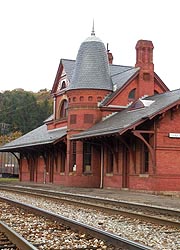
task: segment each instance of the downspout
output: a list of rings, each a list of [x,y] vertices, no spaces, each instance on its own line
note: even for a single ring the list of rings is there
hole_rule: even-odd
[[[101,166],[100,181],[100,187],[102,190],[103,186],[104,172],[104,152],[103,145],[101,145]]]

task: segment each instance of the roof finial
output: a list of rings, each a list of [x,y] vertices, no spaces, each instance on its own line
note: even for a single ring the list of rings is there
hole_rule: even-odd
[[[94,18],[93,21],[93,25],[92,29],[91,36],[95,36],[94,25]]]
[[[111,51],[109,49],[109,43],[107,43],[107,52]]]

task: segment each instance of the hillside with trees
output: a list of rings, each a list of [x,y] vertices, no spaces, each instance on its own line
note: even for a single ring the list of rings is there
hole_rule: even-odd
[[[2,93],[0,93],[0,144],[3,144],[16,138],[30,131],[43,124],[43,121],[49,117],[52,113],[52,99],[49,90],[45,89],[41,90],[37,93],[26,91],[22,89],[16,89],[11,91],[5,91]]]

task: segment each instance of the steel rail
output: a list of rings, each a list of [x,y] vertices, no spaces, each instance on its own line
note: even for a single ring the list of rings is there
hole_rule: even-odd
[[[76,199],[87,200],[85,199],[91,200],[95,200],[99,202],[101,202],[105,204],[109,204],[110,203],[116,206],[127,207],[129,210],[129,208],[150,209],[150,211],[158,212],[163,214],[167,214],[168,213],[174,216],[180,216],[180,210],[175,209],[171,208],[164,207],[152,205],[145,204],[132,202],[126,201],[121,201],[107,198],[103,198],[95,196],[93,196],[82,194],[75,194],[67,192],[58,191],[52,190],[46,190],[41,188],[37,188],[26,186],[12,186],[5,184],[0,184],[0,189],[2,188],[8,189],[13,191],[15,189],[26,190],[30,190],[30,191],[34,190],[39,193],[43,193],[47,194],[48,193],[52,195],[53,196],[64,196],[67,198],[68,197]]]
[[[116,208],[110,208],[105,205],[109,205],[113,206],[111,205],[120,206],[121,202],[112,200],[93,197],[91,196],[81,196],[81,199],[85,198],[86,202],[89,199],[93,201],[93,203],[86,203],[81,200],[75,200],[70,200],[66,198],[59,197],[59,193],[61,195],[62,193],[50,191],[39,189],[38,190],[33,188],[30,193],[30,191],[28,187],[29,191],[23,190],[17,190],[21,193],[26,193],[26,194],[38,196],[65,202],[67,203],[74,204],[86,207],[91,207],[92,209],[96,209],[111,213],[119,214],[133,218],[144,220],[148,222],[157,223],[161,225],[164,225],[171,226],[179,228],[180,226],[180,221],[175,221],[169,220],[165,218],[161,218],[157,216],[147,215],[143,213],[139,213],[131,211],[120,210]],[[175,210],[164,210],[166,209],[162,207],[163,215],[166,211],[166,213],[171,213],[171,212],[177,216],[177,213],[180,218],[180,212]],[[145,208],[151,209],[152,207],[152,211],[154,211],[154,207],[143,205],[143,209],[147,209]],[[7,190],[9,190],[13,192],[16,192],[18,191],[11,188]],[[97,202],[104,203],[103,206],[97,205]],[[161,212],[161,208],[158,207],[158,212],[160,213]],[[71,196],[73,195],[73,198],[77,197],[70,193],[70,197]],[[48,196],[47,194],[51,194],[52,195],[53,192],[53,196]],[[157,209],[155,206],[155,210],[157,213]],[[137,208],[137,204],[135,204],[136,209]],[[58,196],[54,196],[55,194]],[[140,205],[138,205],[138,209]],[[79,199],[79,194],[78,197]]]
[[[5,233],[5,234],[12,243],[15,244],[18,249],[25,250],[36,250],[38,249],[34,246],[20,235],[20,234],[17,233],[11,228],[2,221],[0,221],[0,231],[4,233]],[[8,245],[7,248],[5,249],[8,249]]]
[[[68,218],[43,209],[38,208],[31,205],[24,204],[8,198],[0,197],[0,200],[2,200],[10,204],[12,204],[19,207],[32,212],[41,216],[43,216],[52,220],[58,221],[58,222],[68,226],[72,229],[77,230],[81,232],[89,234],[96,238],[100,239],[112,244],[112,245],[120,247],[125,247],[131,250],[153,250],[153,249],[149,247],[133,241],[127,239],[100,229],[91,226]]]
[[[62,192],[51,190],[35,189],[37,192],[46,193],[48,192],[49,194],[54,195],[63,196],[77,199],[77,198],[81,200],[90,200],[100,202],[106,204],[112,203],[111,204],[111,205],[124,207],[129,209],[130,208],[135,209],[133,208],[144,209],[150,209],[150,211],[158,212],[163,214],[167,214],[168,213],[175,216],[180,216],[180,210],[170,209],[172,208],[166,208],[158,206],[145,204],[138,203],[126,201],[119,201],[112,199],[107,198],[95,197],[87,195],[67,193],[68,192]],[[34,190],[34,188],[30,189],[33,190]]]

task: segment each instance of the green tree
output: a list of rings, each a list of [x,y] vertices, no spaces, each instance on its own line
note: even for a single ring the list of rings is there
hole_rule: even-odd
[[[8,124],[8,131],[0,131],[0,134],[6,134],[12,132],[19,131],[24,134],[41,125],[46,118],[51,114],[52,110],[52,103],[49,99],[51,94],[46,90],[44,94],[42,99],[42,92],[41,95],[37,95],[37,93],[30,92],[22,90],[14,90],[12,91],[5,91],[4,93],[0,93],[0,123],[4,124]]]

